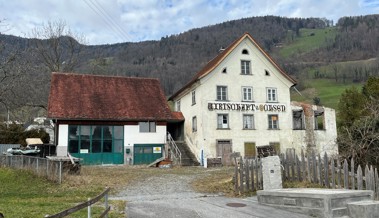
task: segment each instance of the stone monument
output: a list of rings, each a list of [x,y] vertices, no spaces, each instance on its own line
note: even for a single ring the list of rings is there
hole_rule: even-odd
[[[265,190],[278,189],[282,189],[282,182],[281,167],[280,160],[279,156],[267,156],[269,157],[262,158],[262,164],[263,184],[263,189]]]

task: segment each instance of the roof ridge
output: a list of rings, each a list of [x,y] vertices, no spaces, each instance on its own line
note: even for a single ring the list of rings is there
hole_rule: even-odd
[[[119,75],[114,75],[96,74],[80,73],[70,72],[52,72],[52,74],[70,75],[75,76],[80,76],[97,77],[115,78],[124,78],[128,79],[129,78],[133,79],[148,80],[159,80],[158,78],[144,77],[125,76]]]

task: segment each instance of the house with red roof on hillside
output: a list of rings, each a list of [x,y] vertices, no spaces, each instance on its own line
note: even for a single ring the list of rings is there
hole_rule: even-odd
[[[249,33],[245,33],[220,52],[215,58],[210,61],[185,85],[169,98],[175,105],[175,111],[181,112],[185,118],[182,137],[187,145],[201,163],[206,164],[205,159],[220,158],[223,164],[231,164],[231,154],[236,152],[245,157],[253,157],[267,155],[267,151],[278,154],[289,149],[299,152],[303,149],[333,155],[338,153],[336,142],[337,135],[335,113],[334,109],[321,106],[291,102],[290,89],[296,85],[296,80],[284,71],[260,46]]]

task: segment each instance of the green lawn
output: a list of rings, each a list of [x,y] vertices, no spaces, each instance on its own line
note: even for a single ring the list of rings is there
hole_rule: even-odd
[[[335,109],[337,109],[338,103],[341,95],[345,90],[354,86],[358,87],[359,88],[363,86],[360,84],[347,83],[345,84],[341,83],[337,83],[333,80],[329,79],[309,79],[306,85],[308,88],[306,89],[313,89],[316,91],[311,95],[309,95],[303,94],[303,98],[294,92],[291,98],[295,101],[305,101],[309,103],[313,104],[313,97],[319,97],[321,101],[321,105]]]
[[[89,198],[93,198],[102,192],[105,189],[99,186],[96,187],[80,188],[73,186],[69,186],[64,184],[58,185],[44,179],[37,177],[29,172],[21,170],[15,170],[4,168],[0,168],[0,211],[6,217],[28,218],[43,217],[47,214],[54,214],[72,207],[79,203],[85,202]],[[104,204],[94,205],[92,209],[92,214],[98,217],[103,209],[104,211]],[[87,208],[74,213],[71,217],[87,217]],[[119,213],[112,212],[109,217],[121,217]]]
[[[285,46],[280,50],[280,55],[285,58],[293,55],[297,53],[309,52],[318,48],[326,46],[328,41],[333,41],[337,33],[337,29],[333,27],[330,28],[320,29],[300,29],[300,36],[292,38],[293,32],[288,32],[287,42]]]

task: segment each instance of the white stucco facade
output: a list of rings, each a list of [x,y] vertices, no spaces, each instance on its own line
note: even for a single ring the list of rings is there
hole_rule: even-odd
[[[166,125],[157,125],[154,132],[141,132],[139,125],[123,125],[123,131],[124,137],[123,143],[124,163],[127,164],[133,164],[134,146],[138,144],[159,144],[163,145],[166,143],[166,139],[167,129]],[[59,135],[57,147],[57,156],[67,156],[68,152],[69,134],[69,124],[60,124],[58,128],[58,135]],[[127,153],[127,149],[131,150]],[[164,152],[164,150],[161,151]]]
[[[315,130],[311,126],[315,121],[310,121],[314,115],[308,116],[304,113],[302,121],[309,122],[309,126],[304,125],[302,130],[294,130],[293,123],[293,109],[302,111],[302,107],[291,104],[290,95],[290,89],[294,84],[275,64],[266,54],[251,41],[249,37],[245,37],[212,69],[174,97],[175,109],[182,112],[185,118],[184,129],[184,138],[187,144],[199,159],[202,150],[205,158],[219,156],[217,145],[221,141],[231,143],[232,152],[240,152],[244,157],[247,144],[253,144],[257,147],[265,145],[275,144],[279,146],[282,153],[288,148],[296,148],[299,153],[301,148],[312,147],[318,151],[325,151],[332,154],[338,153],[335,142],[336,136],[335,113],[333,109],[323,108],[323,130]],[[242,70],[247,60],[250,74]],[[312,137],[308,135],[312,128]]]

